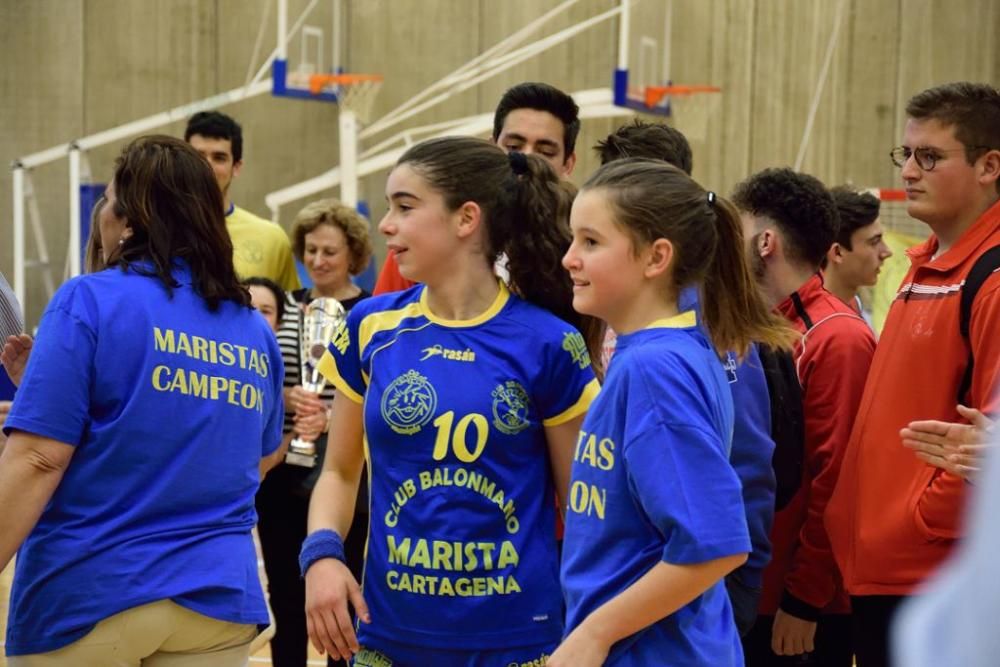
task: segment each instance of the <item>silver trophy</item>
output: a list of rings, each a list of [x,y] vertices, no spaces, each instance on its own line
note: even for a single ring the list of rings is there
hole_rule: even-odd
[[[340,302],[333,298],[319,298],[310,302],[305,308],[301,318],[300,334],[301,384],[304,389],[315,394],[321,393],[326,383],[325,379],[318,369],[319,363],[331,339],[346,316],[346,312]],[[315,467],[317,460],[316,444],[298,437],[291,441],[285,460],[288,464],[311,468]]]

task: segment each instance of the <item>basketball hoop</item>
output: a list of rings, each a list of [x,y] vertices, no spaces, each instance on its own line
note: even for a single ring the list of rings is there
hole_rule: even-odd
[[[644,93],[645,103],[647,107],[652,108],[658,105],[665,96],[679,96],[687,97],[701,93],[721,93],[721,88],[715,86],[703,85],[667,85],[665,86],[647,86]]]
[[[336,95],[338,105],[344,109],[353,112],[363,124],[369,122],[375,99],[383,83],[383,76],[373,74],[314,74],[309,76],[309,90],[314,95],[319,95],[324,92]]]
[[[644,90],[644,102],[647,109],[663,109],[674,118],[676,127],[680,130],[692,141],[705,141],[707,134],[709,117],[717,110],[721,97],[721,88],[708,85],[667,85],[665,86],[647,86]]]

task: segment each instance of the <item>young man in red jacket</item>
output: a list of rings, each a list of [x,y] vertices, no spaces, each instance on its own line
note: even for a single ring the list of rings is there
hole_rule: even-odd
[[[738,185],[732,199],[741,212],[752,266],[764,294],[802,335],[793,353],[802,393],[805,433],[801,485],[789,504],[776,513],[771,534],[773,559],[764,572],[763,591],[757,623],[743,642],[747,666],[796,664],[851,667],[850,607],[829,547],[823,515],[837,478],[875,344],[873,332],[852,308],[824,288],[819,266],[837,235],[839,220],[833,197],[816,178],[787,169],[766,169]]]
[[[977,259],[1000,242],[1000,89],[984,84],[952,83],[925,90],[909,100],[902,145],[892,151],[892,160],[900,167],[907,195],[909,215],[926,223],[933,232],[928,241],[907,251],[912,265],[890,308],[847,449],[840,479],[827,511],[826,522],[835,555],[853,604],[858,667],[880,667],[892,663],[886,644],[890,623],[898,604],[918,588],[951,551],[962,534],[961,519],[968,484],[959,476],[924,462],[901,443],[900,430],[913,420],[963,421],[955,405],[960,401],[995,418],[1000,400],[1000,271],[986,278],[973,302],[968,337],[959,332],[959,307],[964,283]],[[958,396],[971,354],[973,361],[969,390]]]
[[[862,287],[875,285],[878,280],[881,266],[893,254],[883,238],[884,234],[880,219],[880,200],[870,193],[847,186],[839,186],[831,190],[838,212],[840,224],[837,236],[827,253],[823,274],[825,287],[859,313],[861,309],[858,293]]]
[[[506,152],[518,152],[536,155],[546,160],[562,178],[568,179],[576,163],[575,144],[580,128],[579,109],[571,96],[548,84],[533,82],[526,82],[515,85],[504,93],[495,111],[492,140]],[[407,289],[414,284],[400,275],[394,254],[390,253],[386,258],[374,289],[375,295]]]

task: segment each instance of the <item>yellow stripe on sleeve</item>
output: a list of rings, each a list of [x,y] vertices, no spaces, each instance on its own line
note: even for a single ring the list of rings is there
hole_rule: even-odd
[[[582,414],[588,410],[590,405],[600,391],[600,382],[595,378],[585,387],[578,401],[560,414],[548,419],[543,420],[543,425],[547,427],[557,426],[569,421]]]
[[[404,319],[421,316],[421,308],[419,302],[412,302],[397,310],[376,312],[365,317],[361,322],[359,328],[359,356],[363,354],[374,335],[379,332],[396,329]]]
[[[363,404],[363,397],[355,391],[342,377],[336,365],[336,361],[332,354],[327,349],[322,356],[317,368],[324,377],[340,391],[353,401],[359,404]]]

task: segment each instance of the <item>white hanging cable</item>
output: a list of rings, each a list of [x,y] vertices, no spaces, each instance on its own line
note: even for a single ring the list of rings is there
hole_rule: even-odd
[[[254,65],[257,61],[261,49],[263,45],[264,36],[269,18],[270,10],[273,3],[265,2],[264,12],[259,27],[252,54],[249,61],[244,83],[244,87],[248,87],[253,81]]]
[[[617,15],[622,11],[619,6],[596,16],[508,54],[495,62],[462,75],[462,81],[446,92],[440,94],[396,116],[391,123],[377,122],[358,135],[363,139],[435,106],[455,95],[499,74],[508,69],[602,22]]]
[[[506,54],[516,45],[528,37],[553,18],[578,2],[580,0],[566,0],[559,5],[528,24],[432,84],[391,111],[362,132],[361,137],[365,138],[379,133],[403,120],[400,115],[440,90],[448,88],[461,81],[470,70],[478,70],[483,64],[500,55]]]
[[[847,0],[841,0],[838,5],[834,22],[833,31],[828,42],[825,58],[817,81],[802,138],[794,165],[795,172],[801,170],[810,141],[813,127],[825,86],[826,81],[838,40],[843,21],[844,11],[847,5]]]

